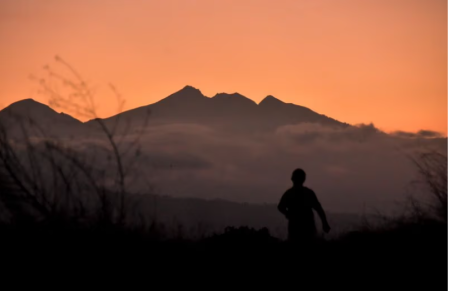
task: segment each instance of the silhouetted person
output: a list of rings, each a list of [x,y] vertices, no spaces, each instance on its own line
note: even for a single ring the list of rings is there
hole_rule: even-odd
[[[322,222],[323,230],[325,233],[329,233],[330,228],[324,211],[313,190],[303,186],[307,174],[301,169],[296,169],[293,173],[291,179],[294,185],[284,193],[278,205],[278,210],[285,215],[288,220],[288,237],[289,241],[311,242],[315,238],[316,230],[313,209],[316,210]]]

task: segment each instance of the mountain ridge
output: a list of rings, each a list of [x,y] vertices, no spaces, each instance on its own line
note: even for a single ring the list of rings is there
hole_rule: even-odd
[[[36,134],[48,136],[48,137],[55,136],[67,135],[71,136],[81,134],[85,128],[84,123],[70,115],[63,112],[58,112],[49,106],[39,102],[31,98],[26,98],[13,103],[0,111],[0,125],[5,129],[7,129],[11,136],[18,138]]]
[[[222,130],[240,132],[270,131],[284,125],[292,125],[307,122],[318,123],[326,126],[339,127],[348,127],[348,124],[318,113],[306,107],[291,103],[286,103],[272,95],[268,95],[258,103],[247,97],[237,92],[231,93],[220,92],[211,97],[204,95],[201,90],[187,84],[181,89],[153,103],[134,108],[106,118],[99,118],[108,125],[112,125],[119,118],[130,126],[139,126],[148,116],[150,125],[177,123],[192,123],[205,124]],[[27,117],[31,116],[37,119],[45,119],[47,124],[55,125],[60,123],[78,127],[82,125],[94,125],[96,118],[83,122],[63,112],[59,113],[47,105],[29,98],[12,103],[12,104],[0,111],[0,117],[11,111],[18,111]]]
[[[341,127],[348,127],[350,125],[316,112],[306,107],[291,103],[286,103],[278,99],[271,95],[266,96],[259,104],[239,93],[217,93],[211,97],[205,96],[198,88],[188,85],[181,89],[156,102],[125,111],[121,113],[102,119],[107,123],[119,117],[124,118],[130,123],[134,124],[138,118],[142,120],[146,114],[150,114],[149,118],[153,118],[154,124],[169,123],[173,122],[180,123],[196,123],[207,124],[224,129],[239,128],[242,132],[242,126],[249,127],[245,131],[272,130],[280,126],[296,124],[306,122],[315,122],[326,126]],[[85,123],[92,123],[92,119]]]

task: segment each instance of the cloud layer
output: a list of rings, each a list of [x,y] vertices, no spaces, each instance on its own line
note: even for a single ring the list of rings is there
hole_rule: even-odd
[[[143,155],[137,157],[137,172],[146,183],[154,185],[160,194],[178,197],[197,197],[211,199],[219,198],[242,202],[259,203],[276,203],[285,190],[291,185],[290,178],[291,172],[296,168],[303,168],[307,173],[306,185],[314,189],[325,208],[341,212],[359,212],[365,209],[374,208],[385,209],[404,199],[409,186],[416,176],[416,172],[409,157],[417,150],[425,150],[430,147],[446,150],[447,139],[428,139],[436,135],[425,131],[409,135],[387,134],[380,131],[371,124],[338,130],[313,124],[304,124],[280,127],[273,133],[249,135],[222,133],[204,125],[174,124],[148,128],[139,140]],[[135,190],[140,190],[144,183],[136,182],[132,184]]]

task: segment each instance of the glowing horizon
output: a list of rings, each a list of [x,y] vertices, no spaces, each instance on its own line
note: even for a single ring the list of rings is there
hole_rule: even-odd
[[[447,136],[447,1],[396,0],[290,1],[243,0],[226,2],[206,0],[190,1],[173,0],[159,1],[135,1],[132,6],[126,0],[104,1],[69,0],[57,1],[18,0],[0,3],[0,63],[0,109],[22,99],[32,98],[46,104],[46,98],[35,94],[35,87],[28,79],[29,74],[41,74],[43,65],[52,63],[54,54],[58,54],[80,71],[87,79],[100,86],[97,100],[102,106],[99,117],[106,117],[116,114],[117,107],[105,89],[108,82],[113,82],[126,100],[126,110],[156,102],[188,85],[198,88],[206,96],[210,97],[222,92],[231,93],[237,92],[258,103],[269,94],[285,102],[307,107],[317,112],[349,124],[372,123],[383,131],[406,131],[433,130]]]

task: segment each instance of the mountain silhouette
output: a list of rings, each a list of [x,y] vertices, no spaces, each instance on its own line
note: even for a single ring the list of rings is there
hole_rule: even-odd
[[[238,93],[219,93],[211,97],[204,96],[199,89],[187,85],[184,88],[155,103],[130,110],[103,120],[109,125],[120,119],[130,126],[138,126],[148,116],[150,125],[181,123],[189,123],[204,124],[219,129],[235,132],[254,132],[272,130],[284,125],[289,125],[307,122],[320,124],[325,126],[338,127],[345,127],[349,125],[313,111],[306,107],[284,102],[274,97],[269,95],[258,104],[252,100]],[[89,120],[88,124],[94,122]]]
[[[8,130],[8,133],[16,137],[24,135],[24,130],[26,130],[28,135],[41,134],[45,133],[46,136],[63,135],[72,135],[80,133],[85,129],[84,124],[80,121],[67,114],[57,112],[48,106],[31,99],[26,99],[13,103],[0,111],[0,124]]]
[[[263,132],[273,130],[281,126],[303,123],[317,123],[325,126],[336,127],[346,127],[350,125],[313,111],[305,107],[290,103],[286,103],[270,95],[265,98],[258,104],[252,100],[238,93],[218,93],[212,97],[207,97],[198,89],[191,86],[186,86],[180,90],[155,103],[129,110],[102,120],[107,126],[112,127],[117,124],[124,125],[131,128],[142,125],[147,118],[149,125],[178,124],[203,124],[217,129],[235,133]],[[53,134],[76,134],[98,125],[93,119],[84,123],[66,114],[57,112],[48,106],[30,99],[25,99],[14,103],[0,111],[0,121],[10,129],[18,129],[18,117],[22,117],[26,121],[32,121]]]

